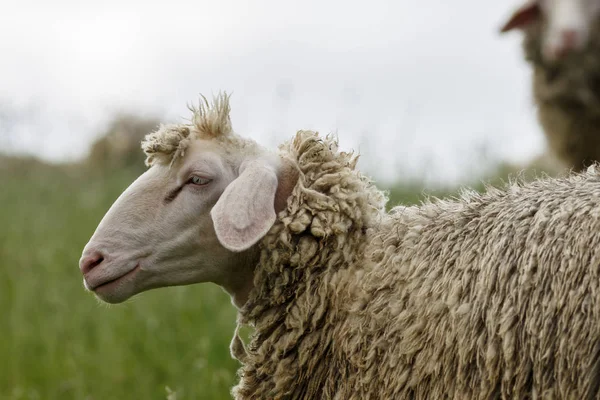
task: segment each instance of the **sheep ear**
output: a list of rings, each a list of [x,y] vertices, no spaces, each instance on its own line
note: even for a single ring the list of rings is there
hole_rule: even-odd
[[[514,13],[501,29],[500,32],[504,33],[514,29],[521,29],[532,23],[537,20],[540,16],[541,12],[540,7],[538,1],[532,1],[522,7]]]
[[[278,186],[277,174],[274,168],[265,161],[255,160],[242,165],[239,177],[229,184],[211,211],[211,215],[218,240],[227,249],[237,252],[245,250],[249,248],[265,236],[274,223],[276,218],[274,202]]]

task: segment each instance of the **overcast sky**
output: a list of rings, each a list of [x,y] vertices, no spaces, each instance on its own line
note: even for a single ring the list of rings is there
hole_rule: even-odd
[[[482,147],[490,157],[522,162],[544,150],[544,140],[535,120],[530,91],[530,72],[522,57],[518,33],[502,36],[496,32],[503,21],[522,0],[489,1],[339,0],[168,1],[159,5],[137,2],[38,1],[6,1],[0,14],[0,124],[0,139],[4,150],[33,151],[50,160],[83,158],[91,141],[117,110],[159,115],[168,121],[188,116],[186,104],[195,101],[200,93],[232,92],[232,117],[235,131],[269,145],[290,137],[297,129],[315,129],[324,133],[337,132],[343,149],[355,148],[363,154],[361,166],[382,180],[417,174],[433,181],[455,182],[480,169]],[[19,115],[17,126],[6,127],[6,114]]]

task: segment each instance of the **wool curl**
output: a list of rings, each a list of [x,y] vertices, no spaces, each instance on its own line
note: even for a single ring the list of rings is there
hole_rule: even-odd
[[[238,323],[253,326],[254,334],[241,355],[240,383],[231,391],[236,399],[377,399],[599,398],[600,362],[600,175],[596,169],[558,179],[541,179],[532,183],[512,182],[503,189],[490,188],[485,194],[466,191],[457,199],[428,201],[420,206],[397,207],[385,213],[386,196],[354,168],[357,160],[347,153],[339,153],[332,138],[321,139],[315,132],[300,131],[293,140],[280,147],[281,154],[296,162],[301,176],[278,220],[260,244],[260,261],[255,268],[254,287],[247,302],[239,311]]]
[[[523,46],[526,60],[533,66],[533,96],[538,109],[538,118],[549,144],[551,151],[568,166],[577,171],[581,171],[594,162],[600,161],[600,19],[596,20],[591,27],[590,37],[586,47],[580,52],[571,54],[562,61],[546,61],[542,55],[542,44],[545,28],[543,18],[525,30]]]

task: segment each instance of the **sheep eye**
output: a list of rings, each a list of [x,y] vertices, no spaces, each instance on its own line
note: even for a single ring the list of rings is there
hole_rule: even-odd
[[[195,185],[202,186],[207,184],[211,182],[211,179],[204,178],[197,176],[192,176],[188,182],[193,184]]]

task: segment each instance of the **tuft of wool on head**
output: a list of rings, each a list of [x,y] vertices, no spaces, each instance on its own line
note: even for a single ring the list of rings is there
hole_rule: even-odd
[[[203,95],[197,107],[193,105],[189,107],[192,112],[191,124],[161,125],[158,130],[147,135],[142,142],[142,148],[146,155],[146,165],[150,166],[157,162],[164,164],[168,164],[183,156],[191,140],[197,139],[236,140],[241,138],[236,138],[231,128],[229,96],[225,93],[221,93],[213,99],[212,106]]]
[[[193,114],[192,123],[201,136],[207,138],[216,138],[228,136],[232,134],[232,129],[230,117],[230,102],[229,104],[230,95],[225,93],[221,93],[213,99],[212,106],[206,98],[202,96],[198,106],[189,106]]]

